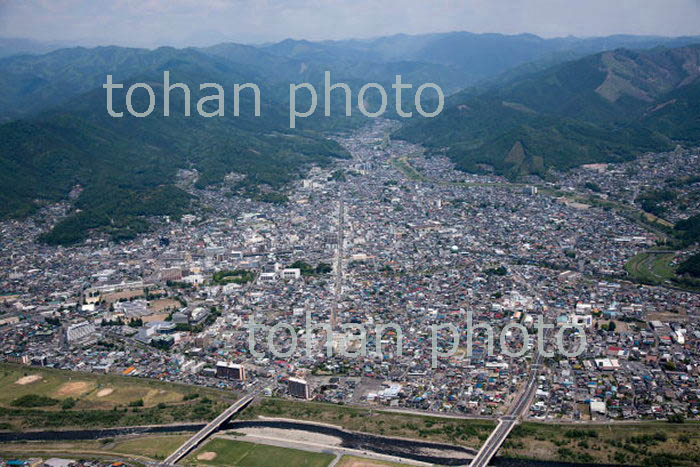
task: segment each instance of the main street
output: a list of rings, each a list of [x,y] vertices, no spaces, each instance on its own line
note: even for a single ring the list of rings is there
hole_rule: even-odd
[[[532,371],[524,389],[511,407],[507,414],[500,418],[499,423],[495,429],[486,441],[470,464],[470,467],[486,467],[503,443],[512,430],[519,422],[521,417],[526,415],[530,404],[537,388],[537,378],[543,357],[538,353],[538,357],[532,367]]]

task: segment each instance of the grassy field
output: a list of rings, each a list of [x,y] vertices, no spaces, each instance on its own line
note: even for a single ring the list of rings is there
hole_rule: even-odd
[[[318,453],[238,441],[215,438],[210,441],[185,459],[183,464],[190,465],[260,467],[274,466],[283,463],[285,467],[327,467],[335,457],[333,454]]]
[[[164,459],[187,441],[193,435],[193,433],[180,435],[147,436],[145,437],[141,436],[133,438],[118,438],[114,443],[110,443],[110,451],[132,455],[140,455],[159,460]]]
[[[675,270],[670,264],[674,257],[673,254],[640,253],[631,259],[625,266],[625,268],[632,278],[641,282],[653,284],[661,284],[674,278],[675,276]]]
[[[0,446],[0,456],[26,458],[33,454],[43,455],[47,457],[63,455],[72,458],[94,458],[99,459],[122,458],[141,464],[149,461],[162,460],[189,438],[192,434],[177,434],[168,436],[160,435],[119,438],[115,441],[111,440],[94,440],[51,442],[5,443]]]
[[[172,403],[182,401],[185,392],[169,386],[156,384],[146,380],[107,375],[103,376],[77,373],[70,373],[23,366],[14,367],[2,366],[0,370],[0,405],[9,405],[18,397],[29,394],[37,394],[61,400],[70,397],[79,400],[80,409],[108,409],[140,400],[144,401],[144,407],[154,406],[160,403]],[[40,379],[32,380],[37,375]]]
[[[415,181],[422,181],[426,182],[430,181],[428,178],[417,170],[409,163],[408,158],[413,156],[407,156],[405,157],[396,157],[391,159],[391,163],[393,164],[395,168],[401,172],[409,179]]]
[[[700,424],[687,422],[680,424],[673,424],[661,422],[605,425],[596,424],[574,425],[559,425],[535,423],[524,423],[516,427],[508,438],[499,452],[499,456],[546,460],[588,463],[604,463],[628,465],[658,465],[691,466],[700,465]]]
[[[676,287],[685,290],[700,292],[700,281],[691,281],[686,278],[677,276],[675,267],[673,267],[672,262],[675,256],[673,253],[657,253],[645,252],[637,255],[630,259],[625,265],[625,269],[633,280],[638,282],[652,285],[669,286]]]
[[[330,404],[281,400],[282,399],[266,399],[250,406],[241,413],[240,418],[249,419],[261,416],[295,419],[331,424],[349,430],[394,437],[399,437],[457,444],[477,449],[488,436],[495,426],[494,421],[471,419],[454,419],[388,412],[349,407]]]
[[[52,369],[10,364],[0,364],[0,429],[13,430],[36,428],[104,427],[209,420],[225,409],[228,404],[237,397],[234,393],[131,377],[79,373]],[[21,402],[23,397],[44,398],[45,405],[37,406]]]

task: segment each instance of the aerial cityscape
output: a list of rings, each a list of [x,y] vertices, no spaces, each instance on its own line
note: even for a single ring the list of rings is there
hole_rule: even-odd
[[[700,466],[700,36],[661,29],[624,35],[593,29],[576,37],[538,31],[543,37],[503,29],[503,34],[406,30],[410,34],[347,32],[358,39],[301,40],[263,36],[250,42],[220,38],[150,44],[155,37],[86,36],[57,35],[52,42],[40,33],[46,7],[9,1],[0,12],[0,150],[0,466],[265,466],[270,465],[372,467],[399,465],[522,466],[624,465]],[[200,83],[220,83],[227,91],[216,107]],[[323,91],[329,70],[346,85]],[[399,75],[413,87],[394,100]],[[698,4],[681,1],[689,17],[700,17]],[[28,14],[25,40],[12,23]],[[234,98],[232,88],[254,82],[261,99],[249,87]],[[306,82],[319,93],[310,99],[297,84]],[[113,75],[124,85],[105,93]],[[441,93],[416,90],[428,81]],[[80,24],[80,17],[65,15],[66,24]]]

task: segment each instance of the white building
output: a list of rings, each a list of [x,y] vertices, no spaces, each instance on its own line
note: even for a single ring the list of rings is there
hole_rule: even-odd
[[[66,340],[69,342],[75,342],[83,339],[94,334],[96,330],[94,325],[86,321],[70,325],[66,329]]]
[[[258,278],[259,282],[268,283],[275,282],[277,279],[277,274],[274,272],[265,272],[260,274]]]
[[[597,401],[592,401],[591,400],[590,405],[591,414],[600,414],[604,415],[606,412],[606,406],[605,402]]]
[[[282,278],[286,280],[295,280],[300,278],[301,276],[301,270],[298,268],[287,268],[282,270]]]
[[[577,326],[582,326],[585,328],[589,328],[593,325],[593,320],[592,315],[588,314],[589,315],[573,315],[571,318],[571,323]]]

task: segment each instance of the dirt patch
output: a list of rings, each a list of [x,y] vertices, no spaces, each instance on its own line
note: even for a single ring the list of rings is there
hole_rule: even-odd
[[[688,317],[684,312],[676,313],[653,312],[647,314],[646,317],[648,321],[657,320],[663,322],[668,322],[677,321],[688,322]]]
[[[43,376],[39,375],[29,375],[21,378],[16,381],[15,384],[21,385],[25,385],[33,383],[41,380]]]
[[[163,311],[178,309],[182,306],[177,300],[171,299],[160,299],[149,302],[148,306],[150,311],[151,309],[155,313],[159,313]]]
[[[104,388],[106,389],[102,389],[96,393],[97,397],[104,397],[108,396],[114,392],[113,388]]]
[[[102,295],[102,300],[109,304],[117,302],[123,299],[127,300],[140,297],[144,295],[144,289],[136,289],[134,290],[128,290],[117,292],[110,293]]]
[[[168,313],[157,313],[155,314],[148,315],[142,317],[142,321],[145,323],[160,321],[165,321],[169,315]]]
[[[78,396],[86,392],[90,389],[90,383],[83,381],[77,381],[75,382],[71,382],[65,383],[59,387],[55,394],[57,396]]]
[[[266,427],[248,427],[244,428],[236,428],[236,432],[255,437],[291,441],[304,442],[328,446],[338,446],[342,444],[342,439],[333,436],[317,433],[313,433],[302,430],[285,429]]]
[[[384,462],[369,460],[371,459],[354,459],[346,458],[341,465],[344,467],[386,467],[388,464]]]
[[[200,454],[197,456],[197,460],[204,461],[210,461],[214,460],[217,456],[217,453],[209,451],[210,452],[205,452]]]

